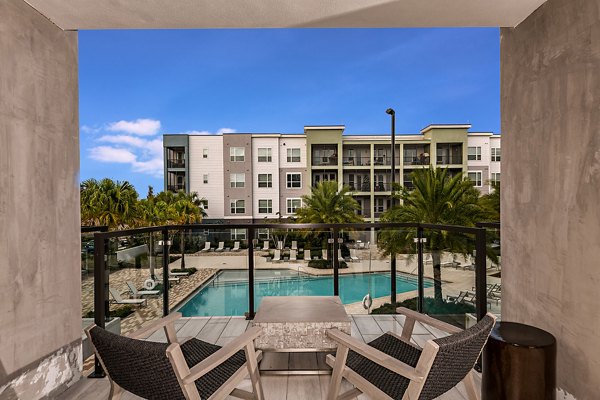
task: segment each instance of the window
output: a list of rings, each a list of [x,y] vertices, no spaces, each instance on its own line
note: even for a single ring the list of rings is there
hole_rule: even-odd
[[[202,203],[202,207],[205,211],[206,209],[207,211],[209,204],[208,200],[204,199]]]
[[[231,240],[246,240],[247,236],[246,233],[246,229],[232,229],[230,230]]]
[[[500,162],[501,160],[501,148],[492,148],[491,151],[491,161],[494,162]]]
[[[230,174],[230,184],[231,188],[243,188],[245,185],[245,174],[243,173],[234,173]]]
[[[230,150],[230,161],[235,162],[241,162],[245,161],[245,149],[242,147],[231,147]]]
[[[208,158],[208,150],[209,149],[205,148],[203,150],[203,158],[206,159]]]
[[[287,176],[287,188],[300,188],[302,187],[301,182],[301,173],[288,173]]]
[[[272,212],[272,200],[270,199],[260,199],[258,202],[258,210],[259,214],[271,214]]]
[[[375,210],[373,210],[377,213],[381,213],[385,211],[385,199],[381,197],[379,197],[375,199]]]
[[[481,147],[468,147],[468,160],[473,161],[480,161],[481,159]]]
[[[258,162],[272,162],[272,152],[271,154],[272,149],[270,148],[258,148]]]
[[[259,228],[257,231],[258,235],[258,239],[263,240],[269,240],[270,238],[270,233],[268,228]]]
[[[474,186],[477,187],[481,187],[482,185],[482,172],[480,171],[475,171],[471,172],[468,172],[468,178],[472,181]]]
[[[493,185],[495,186],[499,184],[500,182],[500,173],[491,173],[491,180]]]
[[[287,199],[287,214],[293,214],[295,213],[297,209],[302,207],[302,200],[298,198],[293,198],[291,199]]]
[[[204,184],[208,184],[208,176],[210,175],[206,174],[203,174],[203,182]]]
[[[300,148],[288,148],[287,151],[287,162],[299,162],[301,161],[300,156]]]
[[[258,187],[261,188],[271,188],[272,186],[272,174],[258,174]]]
[[[231,214],[244,214],[245,212],[245,200],[233,200],[230,202],[231,208]]]

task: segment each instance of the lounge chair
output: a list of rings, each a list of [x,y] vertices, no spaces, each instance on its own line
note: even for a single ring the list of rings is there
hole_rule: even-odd
[[[338,249],[338,261],[341,262],[345,261],[344,256],[343,258],[341,249]]]
[[[366,344],[336,329],[328,330],[327,335],[338,344],[336,355],[328,355],[326,361],[333,369],[327,399],[338,399],[342,378],[346,378],[355,387],[341,396],[346,399],[357,396],[363,392],[372,399],[432,399],[442,395],[462,381],[465,383],[467,398],[478,399],[474,382],[472,370],[484,346],[495,323],[496,318],[489,313],[474,326],[464,331],[458,328],[430,317],[405,308],[398,308],[397,312],[406,316],[401,336],[389,332]],[[428,340],[422,349],[410,342],[416,320],[452,335],[443,338]]]
[[[181,280],[181,278],[177,276],[172,276],[172,275],[170,272],[168,280],[170,284],[171,283],[179,284]],[[157,281],[161,283],[163,282],[163,277],[158,275],[157,276]]]
[[[214,250],[216,251],[214,252],[223,252],[224,250],[224,242],[219,242],[218,248]]]
[[[264,251],[268,251],[269,249],[269,241],[267,240],[265,241],[263,241],[263,246],[262,250]]]
[[[281,250],[276,249],[275,251],[274,249],[274,255],[272,259],[273,262],[280,262],[281,260]]]
[[[310,261],[311,259],[311,250],[309,249],[305,249],[304,252],[304,260],[306,261]]]
[[[126,305],[140,305],[138,306],[146,305],[147,302],[146,299],[123,299],[120,294],[115,288],[111,287],[109,287],[109,291],[113,298],[115,304]]]
[[[282,250],[283,248],[283,241],[278,241],[277,248],[278,250]]]
[[[109,397],[114,400],[120,399],[125,390],[142,398],[165,399],[223,399],[230,395],[238,398],[263,400],[264,396],[258,366],[263,354],[254,348],[254,339],[261,335],[261,328],[253,327],[223,347],[215,345],[193,338],[180,342],[176,336],[174,323],[182,314],[175,312],[127,336],[120,336],[94,325],[85,330],[96,355],[108,377],[111,387]],[[139,340],[162,328],[164,329],[168,342],[161,343]],[[246,377],[250,378],[253,393],[236,388]]]
[[[190,272],[169,272],[169,276],[172,277],[186,277],[190,275]]]
[[[137,289],[134,283],[130,281],[126,282],[130,290],[134,299],[136,299],[142,296],[148,296],[157,295],[161,292],[158,290],[137,290]]]
[[[294,250],[298,250],[297,243],[297,241],[292,241],[291,249]]]
[[[290,255],[289,260],[292,261],[297,261],[297,250],[290,250]]]
[[[359,262],[360,260],[358,256],[356,254],[356,250],[354,249],[350,249],[350,260],[353,262]]]
[[[322,252],[322,258],[323,260],[327,260],[328,259],[327,250],[328,249],[323,249]]]
[[[234,247],[230,251],[237,252],[241,250],[240,247],[240,243],[239,241],[235,241],[234,243]]]
[[[211,243],[208,241],[205,242],[205,246],[204,248],[199,251],[201,252],[210,252],[211,250]]]

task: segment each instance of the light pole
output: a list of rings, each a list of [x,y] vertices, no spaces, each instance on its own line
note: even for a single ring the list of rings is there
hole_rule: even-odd
[[[393,207],[395,202],[393,194],[394,189],[395,177],[395,112],[392,108],[388,108],[386,111],[387,114],[391,115],[391,158],[392,156],[391,165],[391,179],[390,183],[391,187],[392,195],[390,206]],[[396,254],[392,252],[390,265],[391,269],[391,302],[394,306],[396,302]]]

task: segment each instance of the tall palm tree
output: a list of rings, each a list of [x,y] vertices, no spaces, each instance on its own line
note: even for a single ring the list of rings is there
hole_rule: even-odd
[[[138,210],[138,226],[158,226],[166,224],[169,221],[171,212],[167,203],[154,196],[152,186],[149,186],[147,197],[139,201]],[[148,236],[149,254],[149,268],[151,277],[154,278],[154,233],[150,233]]]
[[[196,192],[186,193],[183,191],[179,191],[172,197],[172,201],[170,205],[173,212],[173,222],[176,224],[188,224],[200,222],[206,214],[204,210],[201,206],[203,204],[204,200],[200,198]],[[181,235],[180,241],[181,259],[181,268],[185,268],[185,244],[184,239],[185,231],[182,229],[180,233]]]
[[[311,193],[302,197],[303,201],[303,206],[296,210],[296,222],[301,223],[323,223],[327,224],[336,223],[345,223],[362,222],[363,218],[356,213],[360,208],[358,203],[350,194],[350,190],[348,186],[344,186],[340,189],[336,181],[322,181],[311,188]],[[321,232],[315,236],[324,243],[326,241]]]
[[[127,181],[120,182],[106,178],[99,181],[93,179],[89,179],[81,183],[80,187],[81,205],[81,216],[83,225],[106,225],[111,229],[121,229],[134,225],[137,217],[137,212],[138,194],[134,187]]]
[[[412,181],[415,189],[410,191],[400,186],[396,196],[401,200],[401,204],[393,207],[383,214],[381,220],[385,222],[411,222],[467,226],[473,226],[477,222],[481,220],[484,213],[478,201],[480,193],[473,187],[472,183],[461,174],[451,176],[447,169],[431,168],[416,170],[412,173]],[[445,231],[425,230],[426,241],[425,246],[432,256],[434,277],[434,296],[437,301],[442,302],[441,265],[441,254],[445,251],[460,252],[466,255],[472,247],[472,239],[465,235]],[[385,255],[408,253],[412,252],[413,240],[416,236],[416,229],[400,230],[390,230],[383,230],[379,236],[379,245]]]

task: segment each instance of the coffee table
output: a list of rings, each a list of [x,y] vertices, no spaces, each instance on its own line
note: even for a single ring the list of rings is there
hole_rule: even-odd
[[[351,330],[351,322],[339,297],[335,296],[281,296],[279,297],[264,297],[254,319],[252,325],[263,328],[263,334],[255,340],[255,347],[262,350],[265,354],[261,367],[262,372],[284,374],[331,373],[323,361],[326,354],[335,350],[336,343],[327,337],[326,331],[335,328],[350,335]],[[295,353],[313,353],[301,355]],[[267,353],[282,353],[277,355]]]

